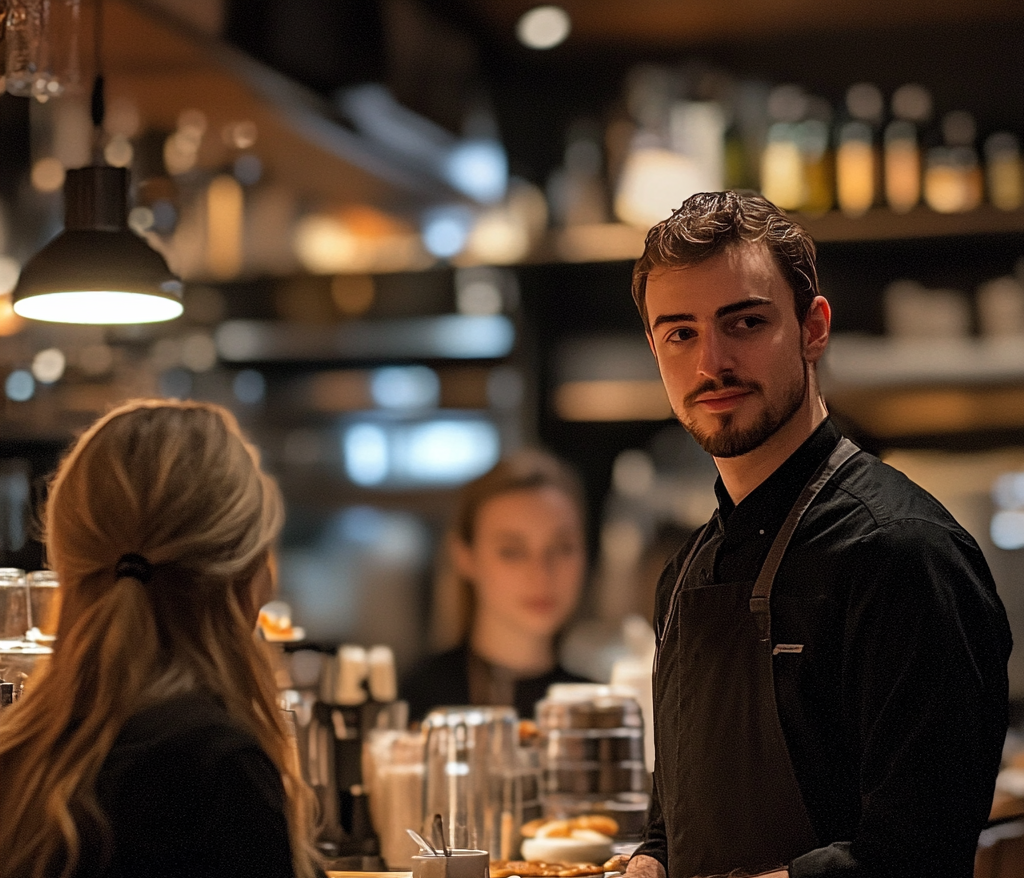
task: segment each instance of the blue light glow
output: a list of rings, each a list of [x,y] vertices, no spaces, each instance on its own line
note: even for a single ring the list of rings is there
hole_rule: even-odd
[[[232,384],[233,393],[238,401],[252,406],[262,401],[265,395],[266,383],[262,374],[257,370],[247,369],[239,372],[235,377]]]
[[[995,514],[991,520],[990,533],[993,544],[1001,549],[1010,551],[1024,548],[1024,511],[1002,511]]]
[[[462,418],[449,416],[408,422],[385,420],[364,421],[348,426],[342,434],[346,472],[353,482],[365,486],[399,488],[459,484],[483,473],[497,462],[501,451],[500,435],[495,424],[484,418]]]
[[[504,197],[508,182],[508,163],[506,154],[500,143],[492,140],[473,140],[460,143],[451,153],[447,161],[446,174],[452,185],[467,195],[483,203],[493,203]]]
[[[429,408],[437,405],[440,393],[440,384],[437,374],[430,368],[423,366],[410,366],[408,367],[387,367],[375,370],[370,378],[370,392],[377,405],[387,408],[404,409]]]
[[[389,471],[388,450],[388,438],[383,428],[377,424],[355,424],[347,430],[344,437],[344,461],[346,473],[354,483],[364,486],[380,485],[387,477]]]
[[[500,443],[496,427],[490,422],[451,419],[430,421],[411,426],[396,438],[396,463],[405,477],[412,482],[451,484],[467,480],[483,473],[497,461],[500,453]]]
[[[439,258],[448,258],[456,255],[465,248],[472,225],[472,217],[469,211],[461,207],[454,206],[440,208],[430,211],[425,215],[422,232],[423,244],[431,254]]]
[[[35,381],[31,373],[23,369],[11,371],[5,382],[5,394],[11,401],[22,402],[31,399],[35,390]]]

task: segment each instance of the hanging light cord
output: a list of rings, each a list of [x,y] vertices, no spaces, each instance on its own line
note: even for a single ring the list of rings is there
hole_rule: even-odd
[[[102,128],[105,116],[104,82],[103,65],[103,0],[96,0],[95,7],[94,38],[94,61],[96,70],[91,97],[91,118],[94,128],[94,148],[96,155],[96,161],[98,165],[102,156]]]

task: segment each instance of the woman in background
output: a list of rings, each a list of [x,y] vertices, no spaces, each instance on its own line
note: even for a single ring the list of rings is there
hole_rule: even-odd
[[[273,590],[268,560],[284,516],[277,484],[260,470],[257,451],[245,441],[232,415],[219,407],[197,403],[156,400],[129,403],[99,420],[74,445],[52,480],[45,516],[46,553],[61,582],[62,604],[52,661],[18,703],[4,711],[0,723],[0,874],[4,878],[152,876],[309,876],[315,873],[309,800],[277,703],[272,671],[253,635],[258,610]]]
[[[553,683],[586,681],[558,665],[557,636],[577,606],[586,567],[583,496],[578,480],[564,464],[541,450],[525,450],[508,455],[487,473],[462,487],[445,545],[434,623],[455,646],[421,661],[403,679],[399,695],[409,702],[411,720],[421,720],[431,708],[448,705],[513,705],[522,718],[532,718],[535,704]]]

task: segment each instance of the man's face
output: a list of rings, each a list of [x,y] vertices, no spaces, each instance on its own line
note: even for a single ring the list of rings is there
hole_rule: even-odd
[[[673,411],[681,423],[707,452],[718,458],[737,457],[753,450],[786,426],[803,406],[809,406],[807,365],[820,358],[827,335],[827,312],[822,340],[820,330],[809,330],[821,306],[812,306],[813,316],[801,326],[796,316],[793,293],[765,247],[748,244],[730,246],[701,263],[686,268],[654,270],[647,278],[646,292],[649,337]]]

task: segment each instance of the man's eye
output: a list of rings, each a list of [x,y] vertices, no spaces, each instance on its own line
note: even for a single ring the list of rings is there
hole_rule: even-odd
[[[758,315],[743,315],[737,322],[737,326],[744,329],[752,329],[767,322],[764,318]]]
[[[696,334],[693,330],[687,327],[681,327],[674,330],[669,334],[669,341],[684,341],[694,338]]]

